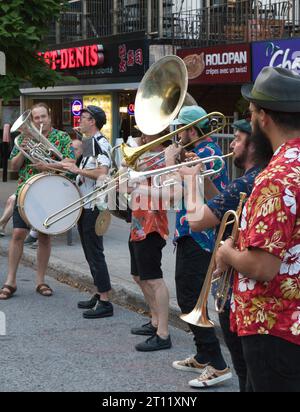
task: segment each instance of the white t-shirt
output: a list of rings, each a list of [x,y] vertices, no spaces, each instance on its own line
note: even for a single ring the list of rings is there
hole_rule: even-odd
[[[94,156],[83,157],[81,162],[79,166],[80,169],[96,169],[94,168],[105,166],[109,168],[111,167],[111,146],[107,139],[99,132],[92,138],[95,140],[94,146],[95,150],[94,152]],[[81,195],[84,196],[90,193],[96,189],[96,180],[92,179],[79,175],[76,177],[76,182],[79,188]],[[84,208],[87,209],[94,208],[95,203],[92,202],[85,205]]]

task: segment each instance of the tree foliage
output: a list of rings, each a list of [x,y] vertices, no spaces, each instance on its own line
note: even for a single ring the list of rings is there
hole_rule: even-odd
[[[43,60],[38,57],[37,52],[42,49],[46,48],[44,40],[48,33],[51,21],[59,16],[60,12],[67,8],[67,0],[0,0],[0,50],[6,54],[7,76],[0,76],[0,97],[6,101],[19,95],[19,88],[20,84],[27,81],[31,82],[33,86],[42,88],[45,87],[53,86],[63,77],[48,67]]]

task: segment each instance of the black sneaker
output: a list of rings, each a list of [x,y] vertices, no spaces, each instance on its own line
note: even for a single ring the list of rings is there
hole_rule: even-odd
[[[131,330],[131,334],[138,335],[151,336],[157,333],[157,328],[152,325],[151,321],[149,322],[145,324],[140,327],[132,328]]]
[[[29,234],[26,238],[24,242],[24,244],[29,245],[34,243],[37,242],[38,239],[34,237]]]
[[[161,338],[156,334],[155,334],[144,342],[140,343],[135,346],[136,351],[143,351],[145,352],[149,351],[153,351],[172,348],[171,347],[172,345],[170,337],[170,334],[167,339],[163,339]]]
[[[100,298],[101,297],[97,294],[95,294],[90,300],[86,301],[79,301],[77,305],[79,309],[91,309],[95,307]]]
[[[113,305],[109,302],[99,300],[97,305],[95,309],[92,309],[87,311],[83,313],[83,317],[87,319],[92,319],[108,317],[113,316]]]

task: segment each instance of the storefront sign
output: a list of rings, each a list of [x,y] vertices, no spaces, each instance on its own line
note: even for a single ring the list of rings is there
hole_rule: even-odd
[[[54,70],[60,71],[67,75],[75,76],[79,78],[97,78],[114,79],[117,83],[121,78],[130,78],[130,81],[140,81],[149,65],[148,61],[149,57],[148,44],[145,38],[132,40],[131,37],[127,40],[124,36],[117,39],[109,39],[102,41],[95,45],[87,45],[86,42],[78,42],[71,47],[58,50],[49,50],[45,52],[39,53],[51,67]]]
[[[71,109],[73,116],[80,116],[81,112],[83,108],[83,104],[81,100],[74,100],[71,105]]]
[[[280,67],[295,71],[300,74],[300,39],[284,40],[274,40],[266,42],[258,42],[252,43],[252,54],[253,80],[255,80],[258,75],[263,67],[267,66],[274,67]]]
[[[103,65],[104,61],[104,49],[102,45],[98,44],[96,45],[89,45],[85,46],[68,48],[64,49],[42,52],[38,53],[53,70],[75,69],[87,67],[94,67]]]
[[[213,47],[197,49],[186,49],[178,50],[177,54],[185,61],[188,70],[189,82],[192,84],[215,84],[238,83],[248,82],[251,80],[250,51],[250,46],[245,44],[239,45],[225,45]]]

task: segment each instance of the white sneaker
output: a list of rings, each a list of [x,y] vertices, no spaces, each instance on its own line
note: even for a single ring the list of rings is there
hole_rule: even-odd
[[[173,368],[180,370],[191,372],[201,373],[203,370],[208,364],[202,364],[198,363],[194,357],[190,357],[180,361],[174,361],[172,364]]]
[[[203,370],[203,372],[196,379],[189,381],[189,385],[192,387],[203,388],[215,385],[216,384],[227,380],[232,378],[232,374],[229,367],[223,370],[218,370],[213,367],[209,365]]]

